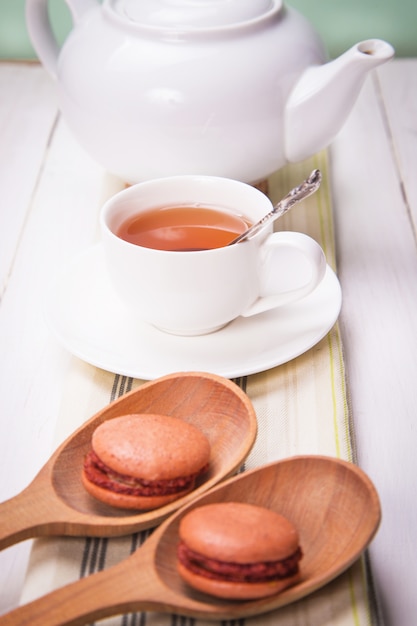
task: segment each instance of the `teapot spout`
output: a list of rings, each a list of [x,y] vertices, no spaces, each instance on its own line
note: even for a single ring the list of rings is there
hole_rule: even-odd
[[[323,65],[310,67],[303,73],[290,94],[286,105],[284,122],[285,126],[285,153],[288,161],[295,162],[305,159],[328,145],[333,140],[348,116],[369,71],[391,59],[394,54],[394,48],[388,43],[382,40],[372,39],[357,44],[336,59]]]

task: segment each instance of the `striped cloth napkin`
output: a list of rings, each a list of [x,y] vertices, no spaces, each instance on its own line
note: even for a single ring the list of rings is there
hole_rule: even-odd
[[[352,427],[348,408],[342,345],[338,324],[312,349],[288,363],[261,373],[235,380],[249,395],[257,414],[259,429],[257,441],[244,467],[250,468],[296,454],[323,454],[342,458],[351,461],[355,460]],[[57,538],[39,539],[34,542],[21,602],[25,603],[56,588],[115,564],[135,550],[146,538],[150,530],[132,536],[108,539],[84,538]],[[373,623],[373,612],[366,556],[363,557],[344,574],[322,589],[298,602],[268,614],[244,620],[223,621],[220,626],[365,626]],[[304,232],[318,241],[324,249],[328,264],[335,270],[335,247],[328,170],[327,154],[323,152],[306,161],[286,166],[268,180],[268,193],[274,203],[309,175],[312,169],[319,168],[324,175],[321,189],[276,223],[276,229]],[[143,381],[112,374],[89,365],[75,358],[66,384],[56,435],[56,445],[63,441],[72,431],[111,400],[140,385]],[[104,620],[99,623],[107,626],[203,626],[217,623],[157,613],[137,613]]]

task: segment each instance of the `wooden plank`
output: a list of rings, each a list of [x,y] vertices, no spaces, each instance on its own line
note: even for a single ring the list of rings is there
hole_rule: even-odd
[[[0,231],[0,249],[4,251],[2,258],[3,290],[0,307],[0,390],[1,404],[0,427],[0,455],[3,467],[11,470],[0,474],[0,501],[10,497],[25,487],[50,455],[58,411],[62,396],[62,387],[72,357],[59,345],[46,326],[43,313],[44,295],[60,268],[78,252],[95,242],[98,235],[98,210],[106,197],[121,188],[122,182],[106,174],[79,146],[61,118],[55,124],[56,110],[53,99],[48,103],[49,86],[44,71],[35,66],[22,69],[13,65],[18,77],[17,83],[11,85],[9,108],[3,107],[0,117],[3,123],[2,136],[6,137],[8,148],[13,148],[13,158],[7,159],[2,149],[0,194],[2,205],[8,207]],[[17,604],[29,549],[28,543],[0,552],[0,612],[4,612]],[[27,80],[33,88],[27,89],[21,84]],[[27,101],[28,92],[33,99],[33,104]],[[20,107],[12,105],[21,98]]]
[[[29,201],[37,182],[50,136],[57,117],[57,110],[54,86],[46,73],[40,66],[8,63],[0,63],[0,208],[0,298],[3,293],[12,267],[17,243],[21,235],[29,206]]]
[[[385,110],[386,120],[392,140],[396,165],[399,170],[400,178],[403,185],[404,199],[410,211],[410,217],[413,222],[414,231],[417,235],[417,191],[416,158],[417,145],[416,134],[417,124],[416,120],[417,114],[417,62],[412,59],[402,59],[388,65],[378,74],[379,86]]]
[[[415,426],[417,399],[415,384],[417,377],[416,342],[417,332],[417,250],[404,190],[411,200],[414,186],[410,176],[417,166],[417,151],[410,149],[412,134],[417,132],[417,103],[414,97],[408,99],[408,121],[405,126],[399,123],[402,113],[400,103],[386,102],[386,95],[401,86],[405,91],[407,79],[417,70],[417,61],[396,71],[397,64],[381,69],[369,79],[350,118],[332,147],[331,156],[336,222],[338,264],[344,299],[341,318],[341,328],[344,339],[352,412],[355,424],[359,462],[375,482],[381,498],[383,514],[382,525],[370,551],[381,606],[387,625],[408,626],[417,613],[417,597],[414,591],[414,581],[417,576],[417,561],[410,558],[410,549],[417,544],[417,507],[415,498],[417,467],[416,455],[417,433]],[[393,145],[406,147],[408,179],[400,177]],[[413,212],[417,209],[413,198]]]

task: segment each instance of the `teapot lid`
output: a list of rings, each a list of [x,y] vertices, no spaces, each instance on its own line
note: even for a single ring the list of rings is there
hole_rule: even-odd
[[[280,10],[282,5],[282,0],[111,0],[113,10],[121,17],[142,26],[147,26],[156,28],[183,29],[209,29],[255,21]]]

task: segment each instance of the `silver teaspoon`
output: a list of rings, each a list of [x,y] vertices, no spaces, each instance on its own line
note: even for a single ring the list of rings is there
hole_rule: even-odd
[[[296,204],[307,197],[313,194],[319,188],[322,178],[321,171],[317,169],[312,171],[309,177],[299,185],[290,191],[281,201],[277,203],[271,211],[248,229],[226,245],[232,245],[250,239],[261,229],[284,214]]]

